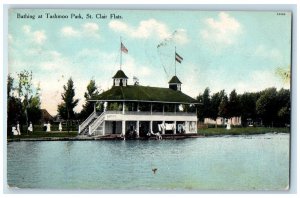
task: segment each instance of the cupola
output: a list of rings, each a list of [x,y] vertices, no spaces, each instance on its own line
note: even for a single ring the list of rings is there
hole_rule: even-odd
[[[122,70],[118,70],[116,74],[112,77],[113,79],[113,86],[127,86],[127,80],[128,78]]]
[[[169,88],[174,90],[177,91],[181,91],[181,84],[182,84],[176,75],[174,76],[173,76],[169,82]]]

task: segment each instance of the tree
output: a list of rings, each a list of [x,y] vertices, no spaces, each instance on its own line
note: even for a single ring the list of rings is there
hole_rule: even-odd
[[[11,132],[11,127],[21,120],[22,116],[22,104],[20,99],[14,96],[15,87],[14,86],[14,79],[9,73],[7,81],[7,135],[12,135]]]
[[[26,126],[26,130],[28,134],[28,130],[29,121],[35,123],[39,120],[41,116],[40,101],[40,90],[39,86],[35,87],[32,82],[33,76],[31,72],[24,70],[17,74],[18,77],[17,86],[15,86],[14,79],[9,73],[8,78],[7,84],[8,104],[8,127],[19,122],[20,122],[21,127],[25,122]]]
[[[247,122],[247,119],[256,120],[257,118],[256,106],[256,102],[258,99],[260,95],[259,93],[251,93],[245,92],[245,93],[237,97],[239,98],[240,110],[242,125],[244,125],[245,126]]]
[[[228,116],[231,120],[232,117],[240,116],[241,112],[240,114],[240,106],[236,91],[235,92],[235,88],[230,94],[229,96],[228,109]]]
[[[256,103],[256,108],[258,115],[260,115],[262,118],[265,124],[274,126],[273,125],[276,120],[278,110],[279,110],[276,98],[277,94],[276,88],[269,88],[265,90],[264,90],[259,98]]]
[[[286,89],[282,89],[277,92],[277,103],[279,106],[277,114],[278,118],[278,121],[280,125],[290,124],[290,91]]]
[[[8,73],[7,86],[7,94],[8,98],[13,97],[13,95],[12,94],[15,88],[14,87],[14,78],[9,74]]]
[[[199,120],[204,121],[205,118],[211,118],[211,110],[210,112],[211,105],[210,90],[208,87],[204,90],[203,94],[200,93],[197,97],[196,99],[200,104],[197,105],[197,116]]]
[[[73,82],[72,78],[70,78],[67,83],[68,84],[63,86],[64,91],[65,92],[61,94],[63,102],[62,103],[58,105],[58,112],[59,114],[62,118],[67,120],[67,125],[68,131],[69,133],[69,120],[74,118],[74,116],[75,114],[73,109],[75,108],[79,101],[78,99],[74,99],[75,93],[74,85]]]
[[[288,67],[280,67],[276,68],[276,72],[275,72],[285,84],[289,84],[290,82],[291,73],[290,70],[290,65],[286,66]]]
[[[225,90],[221,90],[221,91],[216,93],[212,95],[211,100],[210,114],[210,118],[213,118],[211,119],[216,120],[219,115],[219,107],[222,99],[225,95]],[[217,128],[217,124],[216,122],[216,126]]]
[[[84,93],[84,98],[85,96],[86,101],[80,114],[80,117],[84,119],[86,118],[93,112],[94,108],[93,103],[87,100],[95,99],[99,94],[99,92],[95,82],[95,80],[90,80],[90,81],[87,87],[87,92]]]
[[[227,95],[224,95],[224,96],[221,100],[219,107],[219,113],[218,113],[220,117],[227,118],[229,118],[229,106],[228,99]]]

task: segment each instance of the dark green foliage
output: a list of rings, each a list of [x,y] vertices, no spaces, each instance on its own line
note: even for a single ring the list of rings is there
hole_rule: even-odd
[[[224,95],[224,96],[221,100],[219,107],[219,111],[218,115],[221,117],[226,118],[230,118],[230,111],[229,111],[230,109],[227,95]]]
[[[247,122],[248,117],[249,118],[253,120],[257,120],[258,116],[257,117],[256,106],[256,102],[260,95],[260,93],[251,93],[245,92],[244,94],[240,95],[239,96],[240,110],[240,114],[242,121],[242,125],[245,126],[246,126]]]
[[[276,127],[286,126],[290,125],[290,91],[285,89],[281,89],[278,91],[274,88],[269,88],[259,92],[250,93],[246,92],[243,94],[237,95],[236,91],[234,90],[229,94],[229,100],[224,90],[221,91],[214,94],[210,97],[209,94],[209,88],[206,88],[203,94],[199,94],[197,100],[200,104],[197,105],[198,111],[197,115],[199,120],[202,121],[206,118],[210,118],[215,120],[218,117],[228,118],[241,116],[243,126],[247,126],[247,119],[252,121],[258,123],[262,122],[265,126],[278,126]]]
[[[84,94],[84,98],[85,96],[86,101],[81,112],[80,113],[80,118],[82,119],[86,119],[94,110],[94,103],[87,100],[95,99],[99,96],[99,92],[95,82],[95,80],[90,80],[90,81],[87,87],[87,91]]]
[[[7,114],[8,122],[7,120],[8,127],[7,132],[10,133],[11,127],[17,124],[18,121],[21,126],[26,124],[25,131],[26,133],[30,121],[33,123],[38,123],[41,117],[40,100],[40,91],[39,87],[35,87],[32,83],[33,76],[31,72],[24,70],[17,74],[18,77],[16,83],[13,77],[9,73],[7,84],[7,100],[8,104],[7,109],[8,116]]]
[[[235,90],[235,89],[230,93],[229,97],[228,108],[228,118],[240,116],[241,112],[240,109],[240,105],[237,94]]]
[[[74,100],[75,92],[75,90],[72,78],[70,78],[67,83],[67,87],[66,85],[63,86],[64,92],[61,96],[62,96],[63,101],[62,103],[58,105],[58,112],[61,117],[66,120],[67,120],[68,132],[69,130],[70,120],[74,119],[75,117],[74,107],[78,104],[79,100],[77,99]]]
[[[204,90],[203,94],[199,94],[196,99],[197,100],[199,104],[197,104],[197,114],[198,118],[200,121],[204,121],[204,118],[209,117],[210,117],[210,108],[211,104],[210,95],[210,91],[208,87]]]
[[[256,103],[256,109],[258,114],[263,120],[265,125],[272,126],[276,125],[276,126],[280,125],[289,124],[290,122],[290,94],[289,90],[282,89],[278,92],[277,93],[276,88],[271,88],[264,90],[259,98]]]
[[[75,94],[75,90],[72,78],[70,78],[67,83],[68,84],[63,86],[64,92],[61,96],[62,96],[63,103],[61,103],[58,107],[58,111],[61,117],[66,120],[73,119],[75,114],[73,109],[75,108],[79,101],[78,99],[74,99]]]
[[[225,95],[225,90],[221,90],[221,91],[216,93],[212,95],[211,100],[211,106],[210,110],[211,114],[209,118],[211,118],[215,120],[216,120],[216,119],[219,115],[219,107],[222,100],[225,97],[226,93]]]

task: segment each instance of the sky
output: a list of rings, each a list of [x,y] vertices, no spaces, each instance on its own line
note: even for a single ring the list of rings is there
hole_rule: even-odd
[[[177,76],[182,83],[182,91],[192,97],[196,97],[208,86],[213,94],[225,88],[227,95],[234,89],[239,93],[258,91],[271,87],[282,88],[289,88],[290,85],[281,80],[276,72],[278,68],[289,69],[291,62],[291,14],[287,12],[242,12],[232,11],[228,12],[200,11],[150,11],[124,10],[46,9],[10,9],[9,13],[8,32],[8,72],[13,76],[25,69],[33,72],[33,81],[35,86],[39,85],[41,89],[41,106],[49,111],[53,115],[57,115],[57,105],[62,102],[61,94],[68,79],[72,77],[75,87],[75,98],[81,99],[75,111],[79,112],[84,104],[84,93],[90,80],[94,79],[101,92],[107,90],[112,86],[112,77],[120,68],[120,39],[128,50],[128,54],[122,54],[122,69],[129,78],[129,84],[133,84],[133,76],[137,77],[142,86],[168,87],[168,82],[175,73],[175,50],[183,59],[182,63],[176,63]],[[68,17],[58,18],[53,15]]]

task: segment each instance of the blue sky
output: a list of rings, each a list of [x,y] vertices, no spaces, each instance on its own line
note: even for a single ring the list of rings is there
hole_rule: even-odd
[[[79,10],[21,10],[13,9],[9,11],[8,48],[9,52],[8,71],[14,75],[24,69],[33,71],[34,83],[41,85],[42,107],[47,109],[51,114],[56,115],[57,104],[61,102],[61,92],[69,77],[73,78],[76,89],[76,97],[81,100],[75,110],[79,111],[84,101],[83,96],[90,79],[94,79],[101,90],[108,90],[112,85],[112,77],[119,68],[120,52],[120,36],[129,53],[123,55],[123,63],[122,68],[129,78],[129,83],[133,83],[133,76],[138,77],[141,85],[168,87],[167,83],[174,74],[174,48],[184,58],[181,64],[177,63],[177,75],[182,82],[182,91],[194,98],[208,86],[212,93],[225,89],[228,94],[234,89],[239,93],[249,91],[259,91],[268,87],[289,88],[289,84],[284,84],[276,73],[278,67],[288,68],[290,64],[291,48],[291,16],[289,12],[279,16],[276,12],[212,12],[190,11],[155,11]],[[46,19],[46,13],[61,15],[67,15],[69,19]],[[35,19],[25,19],[17,18],[17,13],[35,15]],[[72,13],[81,15],[84,19],[70,19]],[[112,13],[122,16],[122,19],[109,19]],[[107,15],[107,19],[96,19],[96,14]],[[85,19],[87,14],[91,15],[94,19]],[[38,19],[37,15],[42,15],[43,19]],[[156,47],[163,43],[160,47]]]

